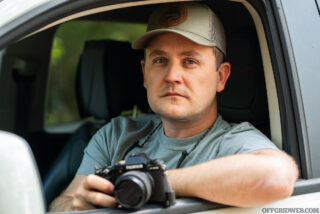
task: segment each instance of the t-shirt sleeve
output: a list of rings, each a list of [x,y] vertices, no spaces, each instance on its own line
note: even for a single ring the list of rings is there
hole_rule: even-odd
[[[84,151],[84,155],[80,166],[78,169],[76,174],[86,174],[84,175],[93,174],[95,171],[95,167],[102,168],[110,165],[110,160],[107,154],[109,153],[108,150],[107,144],[108,130],[110,129],[110,125],[105,125],[107,126],[102,127],[92,138],[87,146]]]
[[[222,142],[221,142],[218,154],[218,157],[221,157],[236,154],[247,153],[262,149],[274,149],[278,150],[278,149],[273,142],[251,124],[247,122],[244,122],[237,125],[233,126],[229,132],[225,135]]]

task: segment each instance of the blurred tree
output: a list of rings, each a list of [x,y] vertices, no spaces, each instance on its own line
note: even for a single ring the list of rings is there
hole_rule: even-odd
[[[51,55],[48,90],[47,97],[46,118],[45,125],[59,124],[68,122],[72,122],[80,120],[77,107],[75,93],[75,77],[78,61],[84,46],[85,41],[90,40],[110,39],[114,40],[131,42],[133,41],[146,30],[146,25],[141,24],[110,22],[78,21],[71,21],[60,26],[55,35]]]

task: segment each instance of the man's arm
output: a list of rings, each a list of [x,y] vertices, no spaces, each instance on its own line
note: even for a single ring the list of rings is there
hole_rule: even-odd
[[[288,197],[292,194],[295,182],[298,176],[298,169],[293,159],[288,155],[280,151],[269,149],[265,149],[246,154],[240,154],[224,157],[182,169],[169,170],[168,173],[171,184],[177,195],[183,197],[196,197],[219,203],[242,207],[247,207],[258,206],[270,202]]]
[[[105,179],[95,175],[76,175],[76,176],[66,190],[57,198],[51,203],[49,210],[52,212],[66,211],[95,209],[95,206],[110,207],[115,207],[117,203],[115,199],[107,194],[112,194],[114,187],[112,183]]]

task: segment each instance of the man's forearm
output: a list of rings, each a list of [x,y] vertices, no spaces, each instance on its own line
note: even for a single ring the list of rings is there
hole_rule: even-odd
[[[186,168],[173,170],[169,170],[169,178],[172,186],[178,196],[189,197],[197,197],[224,204],[245,207],[256,206],[287,197],[292,194],[293,188],[298,175],[298,170],[293,160],[287,155],[281,152],[269,150],[261,150],[261,152],[235,155],[221,158],[193,166]]]
[[[72,197],[66,196],[63,195],[55,199],[51,204],[49,208],[49,211],[52,212],[56,212],[71,211]]]

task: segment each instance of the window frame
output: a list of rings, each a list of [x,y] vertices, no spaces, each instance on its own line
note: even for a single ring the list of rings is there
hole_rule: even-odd
[[[286,72],[282,72],[286,70],[283,53],[280,47],[279,33],[277,27],[275,19],[275,14],[273,14],[273,8],[269,1],[263,2],[264,1],[244,0],[235,0],[243,4],[248,8],[250,12],[255,11],[261,21],[265,33],[271,60],[275,80],[278,99],[281,122],[281,141],[283,149],[287,151],[294,156],[297,162],[300,163],[297,140],[296,131],[297,129],[293,119],[293,107],[290,90],[288,83],[288,78]],[[33,10],[3,28],[10,33],[5,34],[2,40],[0,40],[0,48],[5,44],[9,44],[13,42],[17,39],[37,32],[69,20],[86,15],[109,10],[117,8],[158,3],[164,1],[158,0],[152,0],[148,2],[143,1],[129,2],[124,1],[121,3],[110,1],[95,0],[90,2],[78,1],[73,2],[60,0],[54,3],[49,2]],[[175,0],[169,0],[166,2],[175,2]],[[306,170],[303,170],[303,176]],[[30,18],[31,14],[35,15]],[[260,37],[260,40],[265,38]],[[50,11],[45,13],[44,11]]]
[[[297,183],[294,194],[302,194],[311,192],[320,191],[320,179],[311,179],[310,168],[306,154],[304,149],[307,144],[305,133],[306,126],[305,119],[302,113],[303,109],[299,96],[301,94],[298,88],[294,74],[295,66],[292,62],[292,49],[288,37],[288,31],[284,23],[284,15],[279,8],[279,0],[262,1],[246,0],[237,0],[242,3],[250,5],[256,12],[261,20],[265,34],[265,38],[275,81],[280,115],[282,139],[282,143],[283,149],[292,155],[299,165],[301,169],[301,177],[309,180],[302,180]],[[76,1],[59,0],[42,5],[11,23],[1,28],[0,36],[3,36],[0,41],[0,49],[10,44],[19,39],[43,29],[51,27],[68,19],[72,19],[78,17],[71,14],[78,14],[79,17],[85,15],[91,11],[102,11],[112,9],[112,4],[117,4],[117,7],[149,4],[162,2],[160,0],[147,2],[143,1],[139,1],[130,3],[123,1],[119,5],[118,1],[111,1],[96,0],[88,2],[82,1]],[[84,13],[83,12],[87,10],[91,10]]]

